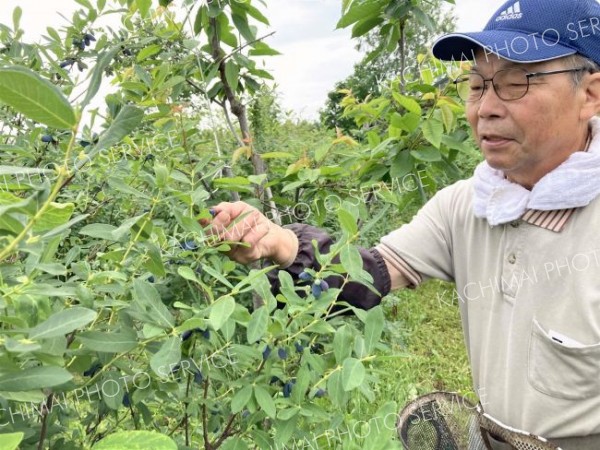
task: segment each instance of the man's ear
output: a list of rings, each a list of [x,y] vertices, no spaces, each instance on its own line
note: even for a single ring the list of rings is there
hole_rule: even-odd
[[[580,118],[584,121],[589,121],[594,116],[600,114],[600,72],[590,74],[582,81],[582,89],[584,89],[585,99],[580,112]]]

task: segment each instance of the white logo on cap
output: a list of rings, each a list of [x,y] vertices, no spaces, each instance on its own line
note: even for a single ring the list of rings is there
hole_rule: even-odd
[[[520,6],[520,1],[516,1],[512,6],[505,10],[501,12],[499,16],[496,18],[496,22],[507,20],[511,20],[520,19],[523,17]]]

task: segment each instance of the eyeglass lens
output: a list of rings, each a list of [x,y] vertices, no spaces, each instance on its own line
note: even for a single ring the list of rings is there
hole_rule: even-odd
[[[503,100],[515,100],[523,97],[528,91],[529,82],[526,71],[519,69],[506,69],[496,72],[491,82],[495,90],[497,96]],[[469,102],[477,101],[481,99],[486,88],[485,84],[484,77],[477,73],[469,73],[458,78],[455,82],[459,97],[463,100]]]

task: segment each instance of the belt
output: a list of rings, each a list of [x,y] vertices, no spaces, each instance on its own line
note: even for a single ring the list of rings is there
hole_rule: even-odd
[[[580,437],[558,438],[549,438],[548,441],[564,450],[600,450],[600,434],[591,435]],[[513,450],[512,446],[499,436],[489,432],[487,432],[493,450]]]

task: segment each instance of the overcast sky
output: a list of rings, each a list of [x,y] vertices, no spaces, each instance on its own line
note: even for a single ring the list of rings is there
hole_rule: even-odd
[[[267,0],[266,15],[271,23],[271,31],[277,31],[269,43],[284,55],[267,59],[267,69],[273,73],[281,93],[283,106],[306,118],[316,119],[318,109],[324,105],[326,95],[333,87],[335,83],[352,73],[353,65],[360,60],[361,55],[354,49],[355,44],[347,30],[334,30],[340,16],[341,0]],[[49,25],[59,29],[65,22],[58,12],[68,17],[80,6],[73,0],[22,0],[11,2],[4,0],[0,9],[0,23],[12,24],[12,10],[18,4],[23,10],[22,28],[26,31],[25,40],[36,41]],[[456,0],[455,12],[458,30],[474,31],[482,28],[490,16],[505,1],[501,0]]]

